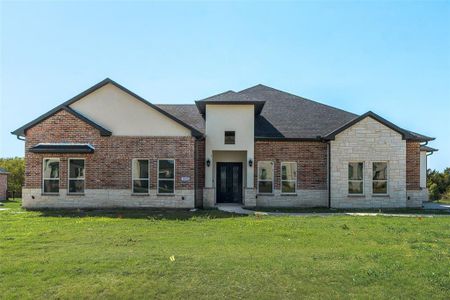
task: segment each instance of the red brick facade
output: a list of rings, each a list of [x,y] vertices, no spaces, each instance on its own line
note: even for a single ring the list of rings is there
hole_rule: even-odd
[[[195,137],[149,137],[101,136],[98,130],[76,117],[65,111],[61,111],[52,116],[26,131],[26,159],[25,188],[41,188],[43,157],[60,157],[60,188],[65,189],[67,185],[68,158],[85,158],[86,178],[86,189],[131,189],[131,167],[133,158],[150,159],[150,189],[157,189],[157,159],[175,159],[176,190],[193,190],[195,178],[194,170],[195,166],[195,157],[194,153]],[[95,152],[91,154],[38,154],[30,152],[29,148],[39,143],[63,143],[61,142],[78,143],[91,143],[95,148]],[[189,181],[185,182],[181,181],[181,177],[190,177]]]
[[[418,142],[407,141],[406,146],[406,182],[407,190],[420,190],[420,143]]]
[[[297,185],[299,189],[320,190],[327,190],[327,144],[320,142],[298,141],[256,141],[254,153],[255,157],[255,186],[257,186],[257,167],[258,161],[272,161],[275,163],[274,168],[274,189],[280,189],[280,174],[281,162],[297,162]]]

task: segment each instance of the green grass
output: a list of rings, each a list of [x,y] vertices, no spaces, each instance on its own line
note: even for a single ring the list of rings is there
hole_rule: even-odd
[[[450,217],[423,218],[330,216],[326,217],[239,217],[213,210],[196,212],[178,211],[123,210],[97,211],[57,211],[35,212],[21,210],[18,202],[6,202],[7,211],[0,211],[0,299],[59,298],[84,299],[111,298],[117,299],[168,298],[250,298],[254,299],[317,298],[435,298],[448,299],[450,292]]]
[[[441,199],[435,202],[438,202],[436,203],[446,204],[450,204],[450,198],[446,198],[448,199]]]
[[[396,214],[411,214],[426,215],[431,214],[446,215],[450,215],[450,210],[429,210],[417,208],[394,208],[372,209],[333,209],[320,207],[316,208],[304,208],[282,207],[259,207],[255,208],[248,208],[251,210],[263,212],[274,212],[297,213],[356,213],[373,213]]]

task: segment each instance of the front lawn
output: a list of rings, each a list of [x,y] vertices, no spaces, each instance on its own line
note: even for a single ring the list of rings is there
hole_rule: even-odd
[[[117,298],[170,298],[249,298],[256,299],[293,298],[435,298],[448,299],[450,292],[450,217],[425,218],[332,216],[328,217],[299,217],[235,216],[212,210],[195,212],[181,211],[126,211],[122,210],[100,211],[59,211],[33,212],[21,210],[16,202],[7,202],[4,207],[11,208],[0,212],[0,291],[2,299],[47,298]]]

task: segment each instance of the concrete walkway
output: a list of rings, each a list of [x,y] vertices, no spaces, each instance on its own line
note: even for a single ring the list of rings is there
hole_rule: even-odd
[[[450,210],[450,204],[443,204],[432,202],[425,202],[423,203],[424,209],[437,210]]]
[[[359,213],[345,212],[340,212],[332,213],[334,212],[326,213],[300,213],[278,212],[262,212],[243,208],[240,204],[220,204],[216,206],[220,210],[225,212],[238,214],[249,215],[272,216],[301,216],[299,217],[318,216],[324,217],[333,216],[379,216],[412,217],[421,217],[425,218],[438,217],[450,217],[450,215],[434,214],[419,214],[397,213],[367,213],[363,212]]]

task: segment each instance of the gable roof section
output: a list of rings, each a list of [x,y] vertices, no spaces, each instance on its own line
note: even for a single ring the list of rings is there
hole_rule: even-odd
[[[25,136],[25,131],[31,127],[39,123],[52,116],[58,112],[63,110],[69,113],[90,125],[95,128],[99,130],[102,136],[109,136],[113,133],[107,129],[103,127],[81,114],[77,112],[71,108],[63,104],[58,106],[37,118],[12,132],[10,133],[20,136]]]
[[[265,105],[260,115],[255,118],[255,139],[260,140],[320,140],[323,135],[339,127],[358,116],[355,114],[298,96],[260,84],[238,92],[241,94],[247,95],[260,100],[265,101]]]
[[[426,141],[430,141],[435,139],[430,137],[429,137],[412,132],[401,128],[376,114],[370,111],[354,119],[324,136],[324,139],[329,140],[334,140],[337,134],[338,134],[364,119],[369,117],[375,120],[389,128],[397,132],[401,135],[403,140]]]
[[[68,109],[82,117],[87,120],[87,118],[76,112],[68,106],[79,100],[104,86],[108,84],[111,84],[145,104],[174,121],[186,128],[190,130],[193,136],[200,137],[202,136],[202,133],[190,125],[180,120],[157,106],[152,104],[143,98],[136,94],[114,81],[109,78],[107,78],[72,98],[66,101],[57,107],[53,109],[11,133],[20,136],[24,136],[25,131],[29,128],[49,117],[61,109]],[[91,119],[90,122],[95,123]],[[95,125],[99,126],[98,124]]]
[[[206,110],[206,104],[235,104],[239,105],[246,104],[250,104],[255,106],[255,115],[259,115],[264,107],[265,101],[254,98],[251,96],[239,93],[230,90],[225,92],[224,92],[195,102],[201,114],[205,116]]]

